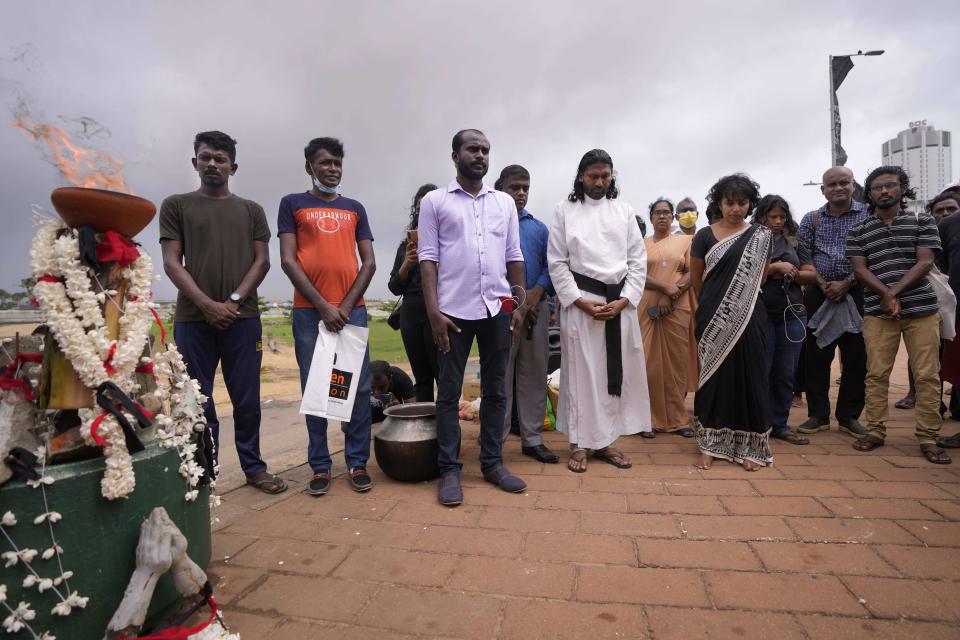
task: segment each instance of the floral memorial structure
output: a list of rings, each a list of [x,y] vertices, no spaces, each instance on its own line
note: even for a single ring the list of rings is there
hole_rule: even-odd
[[[34,297],[45,319],[32,335],[6,340],[0,347],[0,635],[10,639],[190,638],[206,640],[232,637],[221,620],[203,569],[210,559],[210,508],[216,504],[213,444],[203,416],[204,398],[174,344],[168,338],[152,301],[153,264],[133,239],[155,216],[156,206],[142,198],[112,191],[71,187],[56,189],[50,198],[61,217],[35,215],[36,232],[30,251]]]

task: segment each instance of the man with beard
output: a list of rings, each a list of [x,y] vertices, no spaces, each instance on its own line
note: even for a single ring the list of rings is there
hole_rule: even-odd
[[[847,255],[847,235],[851,227],[870,217],[867,207],[854,199],[855,182],[852,170],[838,165],[824,172],[821,190],[827,201],[821,208],[805,215],[799,227],[798,238],[800,253],[811,256],[817,275],[816,285],[805,286],[804,302],[808,319],[812,318],[823,305],[830,303],[844,303],[849,295],[855,304],[859,315],[863,315],[863,289],[857,282]],[[808,419],[797,427],[797,432],[811,434],[829,429],[830,415],[829,391],[831,366],[838,346],[841,354],[842,372],[835,414],[841,431],[859,438],[868,433],[858,421],[864,406],[864,381],[866,374],[866,352],[862,333],[846,331],[827,344],[820,346],[817,337],[810,332],[804,345]]]
[[[482,180],[488,169],[490,145],[485,135],[474,128],[457,131],[452,142],[452,158],[458,175],[450,184],[427,194],[421,201],[418,252],[424,297],[433,336],[439,352],[438,392],[436,405],[440,472],[438,499],[442,505],[453,506],[463,503],[460,479],[462,463],[458,458],[460,439],[458,408],[466,362],[475,337],[479,345],[481,388],[480,463],[484,479],[508,492],[522,492],[527,485],[502,465],[502,446],[506,404],[504,378],[512,339],[518,339],[527,310],[522,298],[517,306],[511,292],[523,291],[525,279],[515,202],[508,195],[486,186]]]
[[[938,299],[926,276],[933,266],[935,254],[941,247],[938,231],[932,217],[924,212],[915,217],[905,210],[906,200],[916,198],[906,173],[901,167],[883,166],[871,171],[865,182],[865,191],[871,216],[851,228],[847,240],[847,252],[859,281],[866,287],[864,299],[864,338],[867,350],[866,403],[865,414],[869,433],[853,444],[855,450],[867,452],[883,446],[886,434],[885,423],[888,416],[888,398],[889,376],[894,365],[902,336],[908,352],[916,386],[915,431],[923,456],[933,464],[949,464],[952,460],[936,443],[942,423],[940,408],[939,353],[940,319]]]
[[[519,227],[520,244],[525,266],[526,305],[529,309],[524,328],[511,347],[505,382],[506,400],[505,424],[503,435],[505,440],[510,430],[512,413],[511,407],[515,406],[520,429],[521,453],[544,463],[558,463],[559,457],[544,445],[542,434],[547,401],[545,380],[547,376],[549,313],[547,298],[553,294],[547,262],[548,229],[544,223],[534,218],[526,208],[530,185],[530,173],[521,165],[509,165],[503,169],[494,187],[510,195],[516,204]]]
[[[301,390],[306,386],[321,322],[328,331],[340,332],[346,324],[367,327],[367,315],[363,296],[375,272],[373,238],[364,206],[356,200],[339,194],[344,154],[343,144],[336,138],[322,137],[310,140],[304,150],[304,170],[311,183],[311,190],[285,195],[279,204],[278,221],[282,268],[295,288],[292,319],[295,354],[300,372]],[[342,425],[344,436],[344,454],[350,486],[357,493],[372,489],[373,482],[366,469],[370,447],[371,425],[371,374],[368,348],[363,358],[350,420]],[[330,489],[332,463],[327,444],[327,419],[307,414],[308,446],[308,461],[313,473],[306,492],[314,496],[324,496]]]
[[[202,393],[208,397],[204,407],[207,424],[218,448],[219,423],[212,395],[214,375],[219,362],[233,404],[234,436],[240,463],[248,482],[266,493],[275,494],[286,490],[287,486],[281,478],[269,473],[260,453],[260,370],[262,359],[262,333],[256,289],[269,269],[268,242],[271,234],[261,205],[232,194],[229,189],[229,178],[236,173],[236,141],[218,130],[196,134],[192,163],[201,180],[201,187],[193,192],[170,196],[162,202],[160,216],[160,237],[165,272],[178,289],[173,336],[185,360],[189,375],[199,381]]]

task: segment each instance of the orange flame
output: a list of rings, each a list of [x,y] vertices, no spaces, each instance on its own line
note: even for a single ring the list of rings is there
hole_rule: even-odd
[[[59,126],[52,124],[32,124],[21,114],[12,122],[12,127],[19,129],[34,142],[44,142],[47,146],[51,162],[68,182],[75,186],[91,188],[98,188],[129,193],[134,193],[125,181],[122,174],[124,164],[101,150],[86,148],[74,144],[69,135]]]

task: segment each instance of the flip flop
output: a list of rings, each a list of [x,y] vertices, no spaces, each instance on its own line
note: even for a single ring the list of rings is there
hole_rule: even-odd
[[[884,445],[884,440],[872,435],[867,435],[855,441],[852,446],[856,451],[867,452],[872,451]]]
[[[586,465],[587,459],[587,453],[585,449],[576,449],[571,452],[568,462],[568,470],[575,473],[584,473],[587,469]],[[577,462],[578,468],[573,468],[570,463],[573,462]],[[583,468],[579,467],[583,463]]]
[[[926,444],[920,446],[921,452],[928,462],[935,464],[951,464],[952,460],[943,449],[931,444]]]
[[[695,430],[689,427],[685,427],[677,430],[675,433],[683,437],[688,438],[693,438],[695,435]]]
[[[287,490],[288,486],[279,476],[266,472],[262,472],[247,478],[247,484],[254,486],[265,493],[273,495],[281,493]]]
[[[627,469],[632,467],[632,463],[628,462],[622,453],[609,447],[606,447],[602,449],[594,451],[593,457],[597,459],[605,462],[620,469]]]
[[[960,433],[958,433],[948,437],[939,438],[937,441],[937,445],[944,448],[960,448]]]

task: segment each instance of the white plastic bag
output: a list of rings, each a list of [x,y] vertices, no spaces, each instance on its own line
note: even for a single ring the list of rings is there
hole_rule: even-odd
[[[951,341],[956,337],[955,325],[957,300],[947,277],[935,265],[926,277],[937,295],[941,316],[941,339]]]
[[[366,328],[347,324],[339,333],[328,332],[321,321],[316,344],[299,413],[344,421],[350,421],[366,350],[369,332]]]

